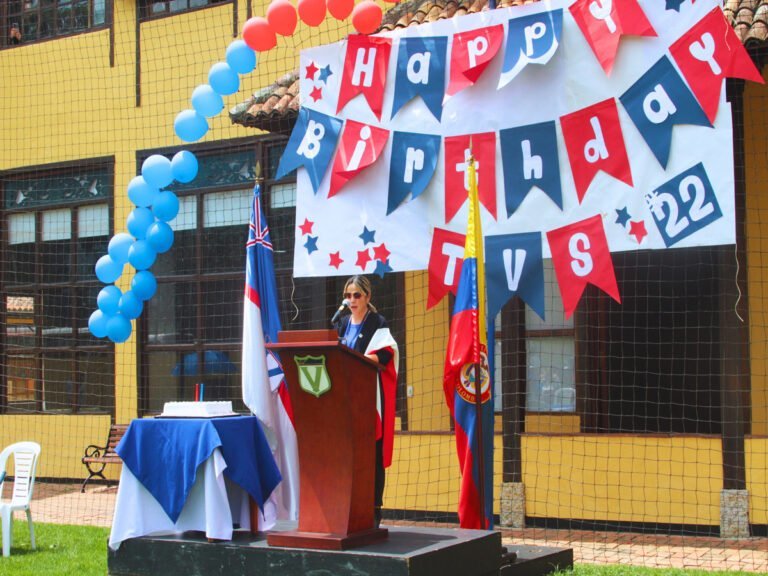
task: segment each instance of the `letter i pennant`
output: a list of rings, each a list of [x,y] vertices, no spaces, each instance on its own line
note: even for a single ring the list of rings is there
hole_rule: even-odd
[[[342,133],[337,153],[334,160],[328,197],[331,197],[338,193],[341,188],[363,170],[374,163],[381,155],[389,136],[388,130],[350,120],[347,120]]]
[[[608,294],[617,302],[621,302],[613,264],[601,218],[598,214],[590,218],[547,232],[553,263],[567,319],[573,314],[587,284],[593,284]]]

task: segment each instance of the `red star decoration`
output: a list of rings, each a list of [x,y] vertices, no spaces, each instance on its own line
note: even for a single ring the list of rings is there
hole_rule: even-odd
[[[360,268],[364,271],[369,261],[371,261],[371,257],[368,249],[357,252],[357,258],[356,265],[362,267]]]
[[[381,245],[373,249],[374,254],[374,258],[382,262],[386,262],[388,260],[391,253],[386,247],[383,242]]]
[[[629,234],[634,236],[639,245],[647,235],[647,233],[643,219],[642,221],[630,221],[630,229]]]
[[[329,265],[335,267],[338,271],[339,265],[345,261],[340,257],[340,253],[338,250],[337,252],[329,254],[330,258],[330,260]]]
[[[305,78],[308,79],[313,80],[315,75],[318,71],[319,70],[315,64],[314,62],[310,62],[310,63],[306,68],[306,74]]]
[[[312,228],[315,222],[309,221],[306,217],[305,220],[303,224],[299,226],[300,230],[302,231],[302,235],[309,234],[313,233],[312,232]]]
[[[310,97],[316,102],[320,99],[322,98],[322,88],[320,87],[314,87],[310,94]]]

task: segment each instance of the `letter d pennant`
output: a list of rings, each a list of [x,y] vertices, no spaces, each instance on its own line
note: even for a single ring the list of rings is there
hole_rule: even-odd
[[[613,265],[601,217],[595,216],[566,226],[547,233],[553,264],[560,289],[566,319],[572,315],[587,284],[593,284],[608,294],[617,302],[621,302]]]

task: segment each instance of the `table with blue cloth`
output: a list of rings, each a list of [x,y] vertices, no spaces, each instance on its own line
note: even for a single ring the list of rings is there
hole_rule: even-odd
[[[281,479],[270,449],[257,418],[250,416],[215,418],[158,418],[133,420],[116,450],[123,463],[109,545],[116,550],[124,539],[151,534],[175,533],[193,530],[204,531],[209,539],[231,540],[234,524],[243,529],[250,529],[249,495],[263,512],[268,498]]]

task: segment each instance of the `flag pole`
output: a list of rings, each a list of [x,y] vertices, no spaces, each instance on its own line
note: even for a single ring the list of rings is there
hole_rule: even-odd
[[[473,364],[475,391],[475,409],[476,413],[475,434],[477,445],[476,459],[478,468],[478,495],[481,514],[481,529],[487,529],[487,520],[485,514],[485,478],[482,407],[481,382],[482,371],[480,362],[475,354],[475,360]],[[474,203],[477,199],[477,181],[475,169],[475,162],[472,150],[472,143],[470,137],[469,176],[469,184],[471,197],[470,201]],[[475,349],[479,348],[480,336],[480,320],[479,315],[485,312],[478,309],[478,319],[475,325],[475,334],[473,334],[473,342]],[[478,308],[481,295],[479,294],[480,286],[477,276],[474,280],[474,286],[478,293]],[[473,228],[471,232],[476,239],[477,222],[473,222]],[[479,213],[475,212],[475,218],[480,218]]]

